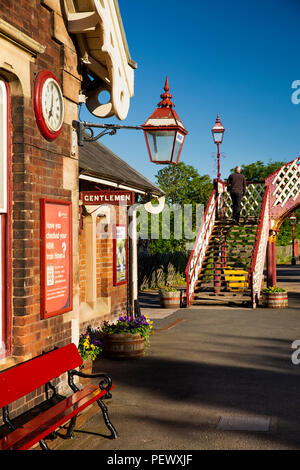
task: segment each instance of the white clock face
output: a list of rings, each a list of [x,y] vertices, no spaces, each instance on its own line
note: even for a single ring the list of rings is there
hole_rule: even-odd
[[[55,132],[59,130],[63,122],[64,114],[63,98],[60,87],[56,81],[52,78],[48,78],[45,82],[43,86],[42,95],[42,112],[47,126],[51,131]]]

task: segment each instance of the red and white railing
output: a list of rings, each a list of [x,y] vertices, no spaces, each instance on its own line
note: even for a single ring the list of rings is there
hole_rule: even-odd
[[[241,211],[240,215],[244,218],[258,218],[263,197],[265,191],[265,187],[264,183],[256,182],[247,182],[246,193],[241,202]],[[223,201],[223,211],[225,218],[232,218],[232,202],[231,197],[226,184],[224,184],[224,194],[222,199]]]
[[[270,192],[267,186],[263,199],[260,211],[258,225],[254,245],[251,262],[249,273],[249,283],[251,290],[252,305],[254,309],[258,302],[260,295],[262,284],[263,273],[266,254],[270,223]]]
[[[252,183],[247,186],[248,195],[247,202],[251,198],[256,200],[255,204],[249,205],[249,210],[246,204],[244,206],[244,217],[254,217],[259,215],[258,220],[258,224],[249,272],[248,278],[251,291],[253,309],[255,308],[259,299],[261,289],[263,272],[270,226],[270,195],[269,188],[262,187],[262,184],[256,185]],[[208,204],[200,227],[185,271],[187,284],[186,292],[187,302],[187,307],[190,306],[196,283],[198,279],[199,273],[202,267],[210,237],[212,233],[216,219],[219,217],[224,218],[230,217],[230,207],[227,201],[227,190],[226,185],[219,181],[212,193]],[[258,214],[258,207],[261,207]]]
[[[204,257],[215,222],[218,202],[218,197],[215,190],[213,190],[205,212],[203,220],[200,227],[185,271],[187,284],[186,295],[188,308],[190,305],[191,298],[194,292],[196,282],[198,278],[199,272],[202,266]]]
[[[279,220],[286,217],[286,213],[290,212],[300,205],[300,157],[297,158],[283,166],[275,172],[268,176],[265,181],[270,190],[270,211],[272,219]]]

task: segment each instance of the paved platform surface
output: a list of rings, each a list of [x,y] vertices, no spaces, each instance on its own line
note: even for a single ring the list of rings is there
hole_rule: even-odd
[[[300,293],[300,262],[298,261],[296,266],[288,265],[283,265],[277,266],[277,282],[278,286],[285,288],[289,292],[293,292]]]
[[[300,339],[300,266],[292,267],[286,266],[278,269],[278,284],[291,286],[288,309],[204,308],[180,309],[154,321],[155,331],[151,338],[151,347],[142,359],[117,361],[100,358],[95,364],[95,370],[108,372],[112,377],[115,387],[112,400],[107,403],[111,420],[119,433],[119,439],[113,440],[104,438],[108,433],[102,421],[101,412],[95,415],[83,425],[73,441],[64,441],[56,448],[62,450],[202,450],[251,450],[300,449],[300,366],[292,363],[291,356],[294,351],[291,347],[294,340]]]

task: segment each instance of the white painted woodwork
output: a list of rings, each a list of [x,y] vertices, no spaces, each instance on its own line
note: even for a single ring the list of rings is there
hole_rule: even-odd
[[[102,80],[96,90],[87,92],[86,105],[89,111],[97,117],[104,118],[115,116],[122,121],[126,118],[129,110],[130,100],[134,93],[134,69],[136,65],[130,57],[117,1],[113,0],[87,0],[75,3],[71,0],[65,0],[65,7],[67,14],[69,33],[75,35],[82,61],[92,73]],[[108,102],[101,102],[99,96],[102,91],[106,91],[110,94]]]

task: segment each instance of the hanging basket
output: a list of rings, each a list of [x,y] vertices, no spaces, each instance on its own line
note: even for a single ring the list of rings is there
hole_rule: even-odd
[[[105,357],[112,358],[121,359],[132,358],[136,358],[140,357],[144,355],[145,345],[145,341],[143,337],[138,333],[133,334],[129,333],[125,333],[121,334],[114,333],[112,334],[103,334],[103,353]]]

